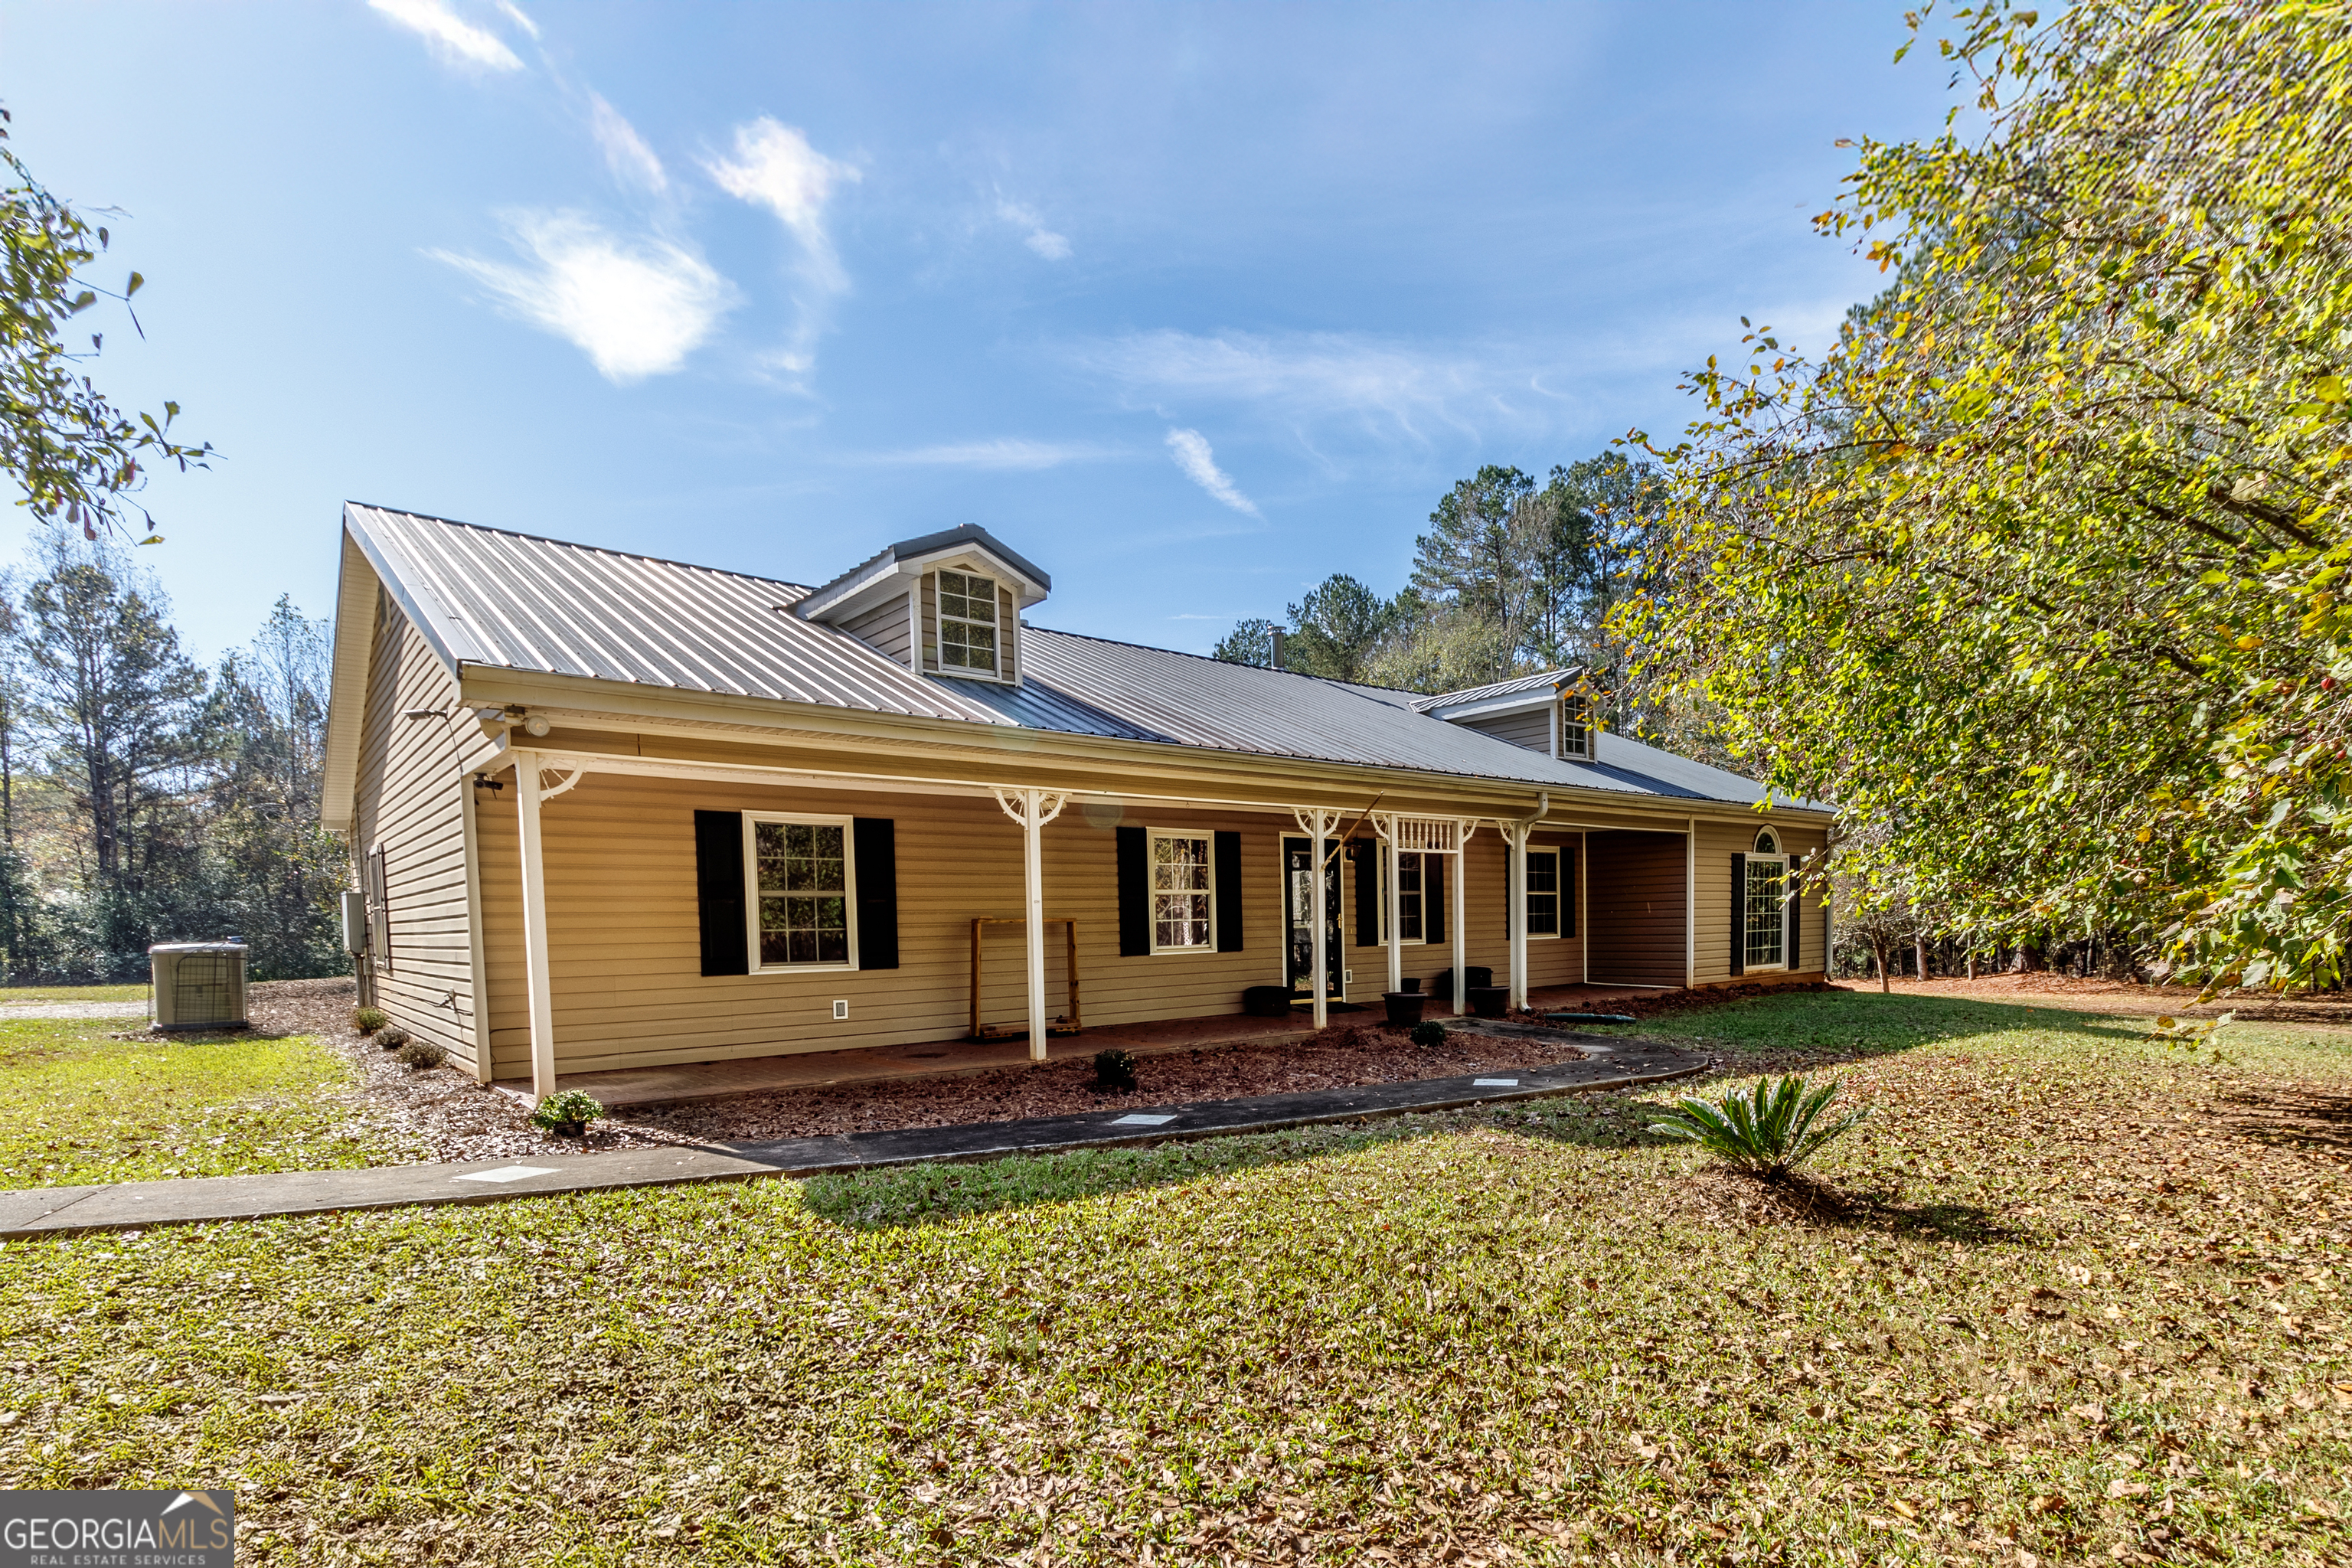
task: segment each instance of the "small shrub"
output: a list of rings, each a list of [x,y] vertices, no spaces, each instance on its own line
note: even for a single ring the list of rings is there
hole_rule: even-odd
[[[584,1092],[576,1089],[561,1091],[543,1097],[531,1118],[532,1124],[543,1130],[568,1134],[583,1131],[588,1124],[605,1115],[602,1104]]]
[[[389,1026],[374,1033],[373,1039],[382,1048],[388,1051],[395,1051],[411,1043],[412,1037],[404,1029],[397,1026]]]
[[[1131,1054],[1122,1049],[1107,1049],[1097,1054],[1094,1062],[1098,1088],[1131,1090],[1137,1088],[1136,1059]]]
[[[1447,1039],[1447,1032],[1442,1024],[1433,1020],[1426,1020],[1413,1026],[1409,1037],[1414,1045],[1425,1047],[1442,1047]]]
[[[351,1026],[354,1032],[363,1037],[370,1036],[388,1026],[391,1021],[389,1016],[381,1009],[371,1006],[362,1006],[354,1009],[351,1016]]]
[[[1761,1079],[1748,1090],[1732,1089],[1717,1103],[1686,1096],[1649,1131],[1696,1143],[1736,1167],[1768,1180],[1781,1179],[1818,1150],[1866,1118],[1867,1110],[1855,1110],[1825,1124],[1818,1120],[1842,1089],[1839,1082],[1814,1087],[1800,1075],[1791,1075],[1778,1080]]]
[[[445,1047],[429,1041],[412,1039],[399,1048],[396,1059],[413,1071],[423,1071],[439,1068],[446,1062],[448,1054]]]

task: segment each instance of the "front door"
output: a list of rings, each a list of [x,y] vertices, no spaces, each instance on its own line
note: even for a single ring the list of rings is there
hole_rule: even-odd
[[[1313,854],[1307,837],[1292,837],[1283,840],[1285,903],[1288,982],[1295,996],[1313,999]],[[1342,999],[1341,876],[1337,842],[1325,841],[1326,929],[1326,995],[1332,1000]]]

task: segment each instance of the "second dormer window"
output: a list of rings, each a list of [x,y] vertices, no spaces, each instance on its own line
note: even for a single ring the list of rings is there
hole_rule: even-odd
[[[1563,700],[1560,711],[1561,756],[1569,759],[1588,760],[1591,757],[1591,732],[1587,700],[1581,696],[1571,696]]]
[[[940,660],[942,670],[966,670],[993,675],[999,672],[996,585],[992,579],[960,572],[941,571],[938,577]]]

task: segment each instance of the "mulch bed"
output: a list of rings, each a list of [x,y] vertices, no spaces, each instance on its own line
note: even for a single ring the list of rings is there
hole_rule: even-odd
[[[1484,1035],[1450,1027],[1445,1044],[1423,1047],[1385,1027],[1339,1023],[1306,1040],[1287,1045],[1244,1045],[1144,1056],[1137,1062],[1138,1089],[1127,1093],[1097,1093],[1092,1061],[1081,1060],[945,1079],[903,1079],[741,1096],[671,1107],[635,1108],[597,1124],[585,1140],[557,1139],[529,1125],[529,1109],[510,1094],[484,1088],[452,1068],[413,1072],[348,1026],[356,992],[350,979],[257,983],[247,993],[251,1020],[259,1033],[314,1035],[345,1052],[360,1073],[353,1111],[373,1125],[390,1124],[435,1160],[457,1162],[562,1152],[715,1142],[761,1142],[788,1138],[1010,1121],[1105,1110],[1418,1080],[1580,1059],[1582,1053],[1557,1036]]]

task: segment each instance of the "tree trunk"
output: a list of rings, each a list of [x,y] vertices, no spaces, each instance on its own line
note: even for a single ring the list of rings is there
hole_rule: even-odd
[[[1927,940],[1923,933],[1915,933],[1914,943],[1916,977],[1923,982],[1928,978],[1928,963]]]
[[[1967,955],[1965,963],[1966,978],[1973,983],[1978,977],[1978,956],[1973,951]]]
[[[1873,955],[1883,994],[1888,993],[1891,989],[1887,950],[1882,942],[1873,941]]]
[[[2042,966],[2040,956],[2036,949],[2030,944],[2021,944],[2016,950],[2014,963],[2015,972],[2021,973],[2039,971]]]

